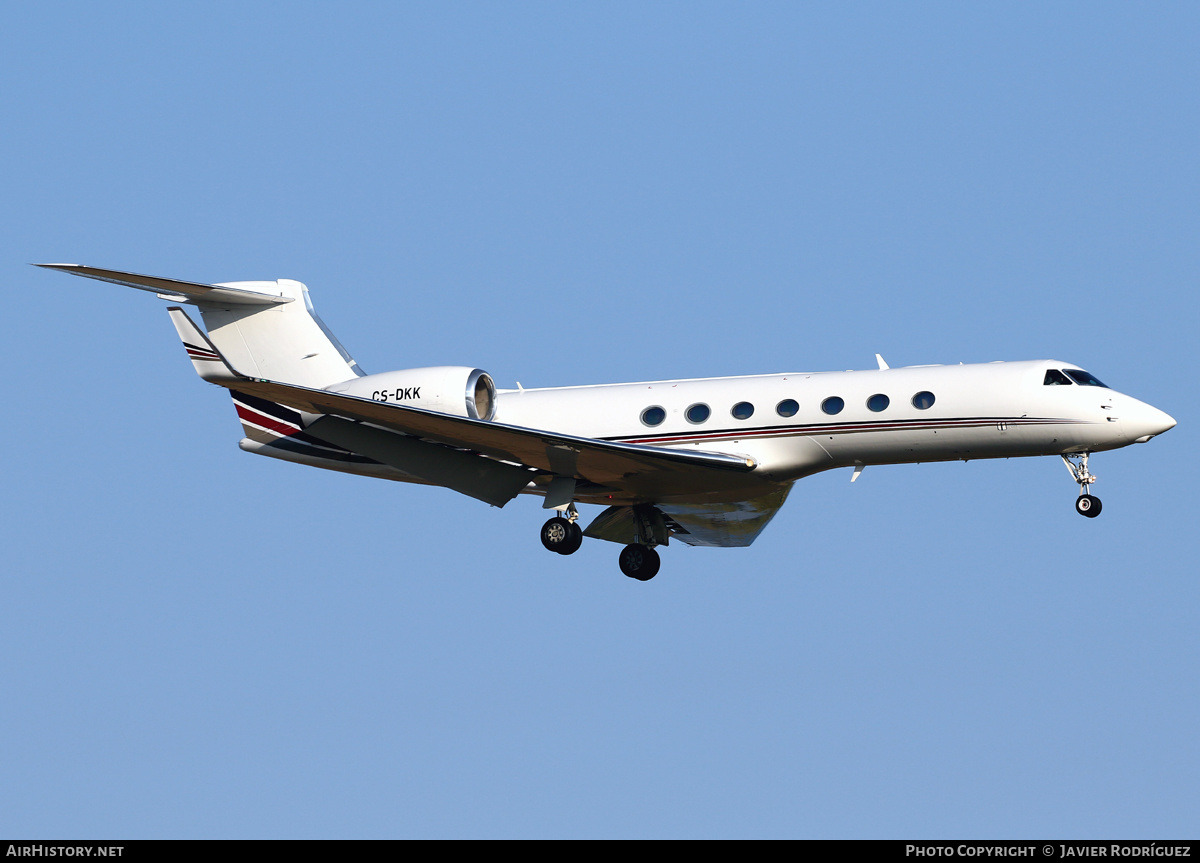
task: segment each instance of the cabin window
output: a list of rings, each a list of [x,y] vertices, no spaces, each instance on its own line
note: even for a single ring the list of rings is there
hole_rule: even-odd
[[[843,399],[839,397],[829,397],[822,402],[821,407],[822,411],[827,414],[832,415],[840,413],[843,409],[845,404]]]
[[[882,412],[889,406],[890,400],[888,396],[883,394],[875,394],[868,399],[866,403],[868,408],[873,412]]]
[[[912,403],[915,408],[919,410],[926,410],[933,406],[936,397],[931,392],[923,391],[914,395],[912,399]]]
[[[648,426],[656,426],[662,423],[666,417],[666,412],[662,407],[654,406],[644,410],[641,415],[641,421]]]
[[[737,419],[742,420],[750,418],[754,412],[754,406],[748,402],[740,402],[733,407],[731,411],[732,416]]]
[[[1109,388],[1093,375],[1086,371],[1075,369],[1064,369],[1065,373],[1078,384],[1082,386],[1091,386],[1105,388]]]
[[[787,399],[780,402],[776,408],[777,413],[782,417],[790,417],[795,416],[798,411],[798,403],[793,399]]]
[[[699,424],[704,422],[709,418],[711,411],[708,405],[702,403],[698,403],[689,407],[685,413],[687,420],[694,424]]]
[[[1054,369],[1050,369],[1046,371],[1043,384],[1048,386],[1063,385],[1071,385],[1071,380],[1066,377],[1061,371]]]

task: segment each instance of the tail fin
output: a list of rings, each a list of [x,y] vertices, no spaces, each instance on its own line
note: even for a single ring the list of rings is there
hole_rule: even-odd
[[[38,266],[154,292],[161,298],[198,306],[212,342],[204,341],[225,356],[230,365],[246,375],[320,389],[364,374],[316,314],[304,284],[291,280],[218,283],[211,285],[70,264],[42,264]],[[210,373],[219,374],[215,366],[210,367]]]
[[[218,305],[200,302],[199,307],[211,340],[234,367],[250,376],[315,388],[322,388],[363,374],[354,361],[314,312],[305,284],[281,278],[275,282],[245,282],[225,283],[221,287],[238,290],[270,292],[298,301],[268,307],[239,304]]]

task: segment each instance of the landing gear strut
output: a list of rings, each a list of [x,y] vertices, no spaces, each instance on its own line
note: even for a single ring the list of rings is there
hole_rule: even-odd
[[[540,533],[541,541],[544,547],[549,550],[564,555],[572,554],[580,548],[583,538],[583,532],[576,522],[579,517],[573,503],[567,508],[567,517],[556,516],[548,520],[543,526]]]
[[[1076,511],[1086,517],[1093,518],[1099,515],[1102,509],[1101,499],[1090,494],[1090,486],[1097,480],[1096,476],[1090,473],[1088,466],[1089,453],[1085,452],[1077,456],[1061,455],[1062,458],[1073,478],[1079,486],[1080,491],[1075,504]],[[1078,465],[1072,460],[1078,457]]]

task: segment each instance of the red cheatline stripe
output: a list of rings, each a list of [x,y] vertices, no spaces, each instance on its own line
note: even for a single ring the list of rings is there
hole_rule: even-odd
[[[619,442],[640,443],[661,443],[729,439],[742,439],[767,436],[784,436],[859,433],[863,432],[985,427],[1003,423],[1010,426],[1025,425],[1039,425],[1080,422],[1075,420],[1031,418],[971,418],[966,419],[935,421],[896,421],[892,422],[790,426],[763,429],[731,430],[727,429],[713,432],[685,432],[653,437],[647,436],[611,439]]]
[[[296,434],[301,429],[285,424],[281,421],[248,408],[235,402],[236,411],[241,419],[273,431],[285,436]]]

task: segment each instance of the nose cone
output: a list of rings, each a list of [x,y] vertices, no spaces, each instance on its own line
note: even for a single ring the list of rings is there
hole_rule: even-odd
[[[1175,419],[1166,413],[1147,404],[1138,402],[1133,411],[1127,413],[1124,423],[1127,435],[1136,442],[1146,442],[1155,436],[1171,429],[1176,425]]]

